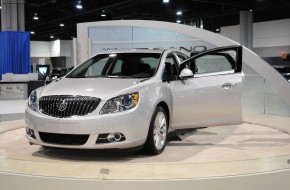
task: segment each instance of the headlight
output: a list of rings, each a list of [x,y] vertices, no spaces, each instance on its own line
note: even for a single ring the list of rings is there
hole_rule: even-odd
[[[37,107],[37,92],[36,91],[32,91],[30,95],[28,100],[28,104],[29,108],[35,111]]]
[[[133,94],[128,94],[119,96],[111,99],[107,101],[99,113],[102,114],[112,113],[124,111],[134,108],[138,103],[139,97],[139,93],[131,93]]]

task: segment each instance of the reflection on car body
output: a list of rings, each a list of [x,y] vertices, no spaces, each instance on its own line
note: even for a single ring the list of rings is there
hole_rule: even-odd
[[[147,49],[117,50],[113,52],[106,52],[97,54],[80,65],[60,80],[52,83],[31,93],[26,111],[26,135],[31,144],[37,144],[47,147],[76,148],[81,149],[122,149],[136,147],[143,147],[146,153],[154,155],[162,153],[165,147],[168,132],[180,129],[206,127],[218,125],[236,124],[242,122],[241,111],[241,90],[243,75],[241,70],[242,58],[242,46],[232,46],[205,51],[189,58],[180,51],[172,49],[165,50],[157,49]]]

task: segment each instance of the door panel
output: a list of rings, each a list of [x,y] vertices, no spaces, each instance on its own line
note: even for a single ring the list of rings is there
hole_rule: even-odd
[[[238,123],[242,121],[241,113],[242,108],[241,105],[241,96],[242,76],[241,72],[236,74],[224,75],[194,78],[183,81],[175,81],[170,83],[173,95],[173,127],[176,128],[201,127],[214,125]]]
[[[240,52],[235,49],[230,49],[228,47],[224,49],[220,48],[217,50],[210,50],[208,53],[203,51],[202,55],[195,55],[194,57],[187,60],[181,64],[181,68],[191,68],[195,74],[194,77],[184,80],[179,80],[170,82],[170,86],[173,94],[173,121],[172,125],[174,129],[201,127],[206,127],[215,125],[234,124],[243,122],[242,121],[241,90],[242,86],[243,76],[242,72],[239,70],[241,62],[238,57]],[[221,62],[222,58],[226,58],[223,56],[229,56],[223,52],[233,50],[237,53],[233,58],[232,56],[225,59],[230,59],[227,61],[231,62],[231,66],[223,66],[227,64]],[[219,64],[212,67],[211,64]],[[200,60],[206,60],[203,62]],[[210,58],[214,60],[209,60]]]

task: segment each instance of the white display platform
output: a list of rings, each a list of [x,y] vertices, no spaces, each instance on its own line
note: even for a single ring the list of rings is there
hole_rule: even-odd
[[[266,189],[289,190],[290,184],[290,135],[284,131],[259,125],[245,123],[239,126],[225,126],[203,129],[182,141],[173,141],[169,142],[164,153],[157,156],[146,156],[136,152],[131,153],[121,152],[86,150],[48,150],[36,145],[30,147],[24,136],[24,120],[0,122],[0,189],[71,189],[92,189],[96,190],[119,189],[133,190],[162,189],[172,190],[181,189],[204,189],[209,190],[218,189],[253,190]]]

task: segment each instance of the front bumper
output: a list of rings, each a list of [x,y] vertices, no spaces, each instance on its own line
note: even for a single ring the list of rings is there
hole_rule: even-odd
[[[98,110],[91,115],[66,118],[56,118],[48,116],[38,112],[33,111],[29,108],[26,108],[25,115],[26,113],[26,124],[27,130],[26,136],[30,143],[44,146],[64,148],[87,149],[120,149],[131,148],[141,146],[145,143],[147,136],[152,113],[145,108],[141,110],[139,105],[136,108],[126,111],[118,113],[99,115]],[[68,136],[75,138],[86,136],[88,137],[85,142],[77,145],[73,143],[53,143],[52,141],[48,141],[41,135],[46,134],[52,135],[55,138],[60,138]],[[108,134],[116,134],[122,134],[125,138],[118,142],[114,141],[105,142],[103,141],[96,141],[102,137],[103,138]],[[34,132],[34,136],[28,133],[29,129]]]

